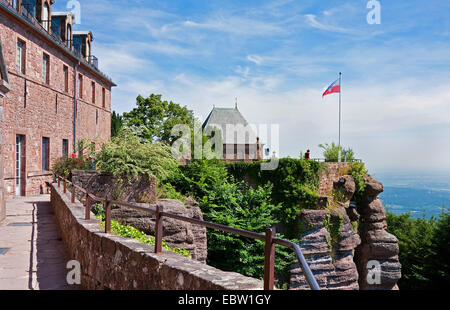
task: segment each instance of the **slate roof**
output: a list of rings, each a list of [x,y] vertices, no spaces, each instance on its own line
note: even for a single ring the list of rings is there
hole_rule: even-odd
[[[224,144],[256,144],[257,137],[254,130],[243,116],[240,111],[236,108],[216,108],[215,106],[203,124],[202,128],[205,130],[207,127],[218,128],[222,130],[222,136]],[[234,129],[236,129],[236,133],[232,130],[227,135],[227,124],[229,129]]]

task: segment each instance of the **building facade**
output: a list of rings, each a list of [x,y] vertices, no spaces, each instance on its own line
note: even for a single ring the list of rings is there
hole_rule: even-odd
[[[46,192],[46,183],[53,177],[50,172],[53,161],[76,151],[76,145],[80,138],[95,142],[97,148],[110,138],[111,90],[116,85],[98,69],[98,61],[92,54],[92,46],[93,36],[91,32],[73,32],[74,17],[71,13],[51,11],[54,0],[0,0],[0,38],[8,91],[0,100],[1,130],[0,136],[3,140],[0,156],[3,162],[3,186],[6,196],[27,196],[40,194]]]
[[[3,161],[2,154],[4,141],[3,134],[3,99],[10,89],[7,72],[6,65],[4,58],[2,45],[0,41],[0,223],[6,216],[6,212],[4,191],[3,172]]]

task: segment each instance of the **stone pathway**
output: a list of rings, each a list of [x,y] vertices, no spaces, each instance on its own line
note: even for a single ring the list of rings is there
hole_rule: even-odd
[[[7,219],[0,223],[0,290],[69,290],[79,288],[67,284],[66,277],[69,270],[65,268],[68,261],[69,261],[58,231],[58,227],[51,208],[49,194],[35,197],[23,197],[7,201]]]

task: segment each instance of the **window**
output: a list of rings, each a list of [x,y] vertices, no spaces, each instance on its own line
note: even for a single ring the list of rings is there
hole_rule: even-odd
[[[63,90],[64,92],[68,92],[68,78],[69,80],[68,67],[64,65],[63,65]]]
[[[50,64],[50,59],[48,55],[47,54],[43,54],[43,72],[42,79],[43,83],[48,84],[49,84],[49,80]]]
[[[87,45],[86,58],[87,62],[92,64],[91,59],[91,44],[89,40],[87,43]]]
[[[102,107],[105,108],[106,106],[106,92],[105,88],[102,88]]]
[[[67,31],[66,44],[71,50],[72,46],[72,28],[70,24],[67,25]]]
[[[96,110],[96,124],[98,124],[98,119],[99,115],[98,114],[98,110]]]
[[[42,14],[42,25],[46,31],[49,31],[50,29],[50,12],[49,7],[47,3],[46,4],[45,2],[44,7]]]
[[[96,99],[95,84],[95,82],[93,82],[91,83],[92,97],[92,103],[95,104],[96,102],[95,98]]]
[[[13,8],[17,10],[18,8],[18,0],[12,0],[11,3]]]
[[[49,171],[50,153],[50,139],[46,137],[43,137],[42,140],[42,171]]]
[[[63,139],[63,157],[68,157],[69,155],[69,140],[65,139]]]
[[[17,42],[16,64],[17,72],[24,74],[25,74],[25,42],[24,42],[19,39]]]
[[[78,97],[82,99],[83,97],[83,77],[80,73],[79,75],[78,78],[79,82],[78,80],[79,85],[77,86],[79,86],[78,93],[79,91]]]

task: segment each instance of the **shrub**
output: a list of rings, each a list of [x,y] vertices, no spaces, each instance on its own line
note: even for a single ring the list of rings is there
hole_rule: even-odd
[[[327,162],[338,162],[339,153],[339,149],[341,152],[341,158],[343,162],[344,160],[344,153],[347,152],[345,156],[345,161],[353,161],[354,159],[354,152],[351,148],[345,149],[344,147],[340,146],[340,147],[333,142],[330,146],[328,143],[324,144],[321,144],[318,146],[324,150],[323,156],[324,155],[326,163]]]
[[[71,179],[72,174],[72,170],[94,170],[92,161],[83,157],[82,158],[72,157],[62,157],[54,162],[52,167],[52,171],[54,175],[56,175],[67,178],[67,179]]]
[[[369,173],[365,167],[364,163],[352,163],[350,167],[348,174],[351,175],[355,182],[355,190],[354,198],[356,201],[360,201],[363,196],[365,189],[364,177]]]
[[[104,143],[101,150],[96,156],[97,167],[101,170],[110,173],[116,177],[122,177],[126,176],[130,183],[133,178],[137,178],[140,175],[146,175],[150,178],[156,177],[159,181],[168,176],[172,170],[176,169],[178,162],[172,156],[170,147],[162,143],[157,142],[153,143],[146,143],[136,136],[132,134],[130,130],[124,129],[115,137],[110,142]]]

